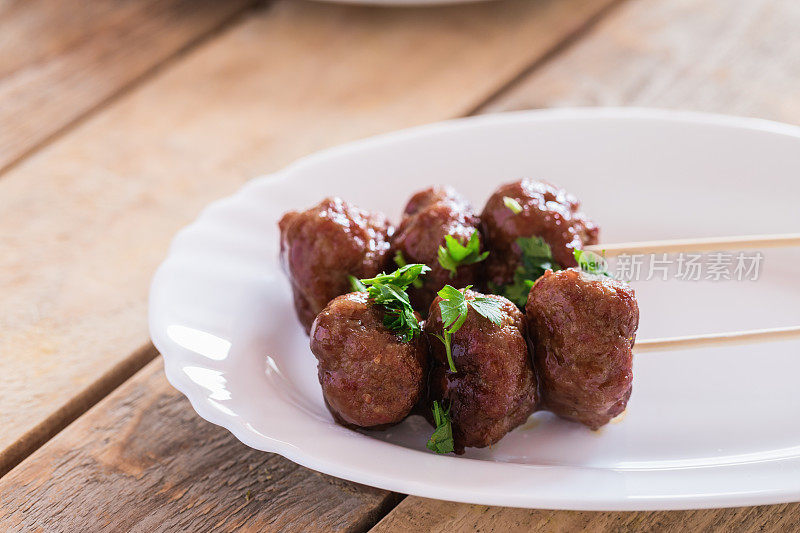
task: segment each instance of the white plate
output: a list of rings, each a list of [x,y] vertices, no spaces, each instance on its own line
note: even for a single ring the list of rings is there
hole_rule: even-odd
[[[499,184],[522,176],[547,178],[581,197],[586,211],[601,225],[602,242],[795,231],[800,230],[800,128],[758,120],[650,110],[612,109],[577,109],[513,113],[446,122],[361,141],[305,158],[277,174],[255,179],[233,196],[214,203],[176,237],[153,282],[150,299],[150,327],[153,341],[165,358],[166,375],[205,419],[227,428],[250,447],[277,453],[320,472],[395,491],[446,500],[523,507],[598,510],[674,509],[775,503],[800,499],[800,342],[788,342],[643,355],[635,359],[634,392],[625,418],[595,433],[541,412],[490,449],[469,450],[465,457],[436,456],[423,447],[431,429],[417,416],[383,433],[363,434],[336,426],[324,406],[307,338],[294,316],[288,283],[279,268],[277,219],[288,209],[309,207],[328,195],[338,195],[364,208],[383,210],[396,220],[409,194],[433,183],[452,183],[480,208],[488,194]],[[797,250],[766,251],[759,281],[695,282],[673,280],[634,283],[641,306],[640,338],[799,324],[800,316]]]

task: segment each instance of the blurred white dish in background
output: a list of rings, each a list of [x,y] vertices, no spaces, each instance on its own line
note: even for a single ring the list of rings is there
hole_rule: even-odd
[[[391,490],[433,498],[516,507],[607,510],[671,509],[761,504],[800,500],[800,341],[640,355],[635,360],[634,390],[625,418],[596,432],[541,412],[490,449],[469,449],[465,457],[437,456],[424,448],[432,429],[418,416],[384,432],[359,433],[336,426],[325,408],[306,336],[296,319],[288,283],[278,264],[278,219],[286,210],[311,206],[327,195],[338,195],[361,207],[382,210],[396,221],[408,195],[433,183],[450,183],[480,207],[496,185],[526,176],[556,182],[580,198],[587,214],[601,226],[601,242],[789,232],[800,229],[800,128],[764,121],[679,112],[627,109],[569,109],[493,115],[436,124],[364,140],[307,157],[278,173],[253,180],[233,196],[214,203],[177,236],[151,287],[150,326],[153,341],[164,356],[168,380],[186,395],[201,417],[227,428],[251,447],[281,454],[301,464],[332,475]],[[758,281],[634,281],[641,310],[640,339],[800,324],[798,249],[766,250]]]
[[[440,5],[449,4],[472,3],[495,1],[496,0],[313,0],[318,2],[329,3],[349,4],[354,5],[365,5],[384,6],[389,7],[393,6],[398,7],[419,7]]]

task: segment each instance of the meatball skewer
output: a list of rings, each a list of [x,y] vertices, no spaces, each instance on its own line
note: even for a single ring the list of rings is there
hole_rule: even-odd
[[[336,421],[346,427],[381,429],[400,422],[410,413],[424,393],[428,362],[427,345],[421,335],[420,325],[405,292],[406,287],[427,270],[426,266],[419,264],[404,267],[390,274],[382,274],[374,278],[361,280],[360,285],[366,292],[354,292],[339,296],[332,300],[313,321],[310,337],[310,347],[318,362],[318,375],[326,405]]]
[[[402,220],[392,239],[392,254],[400,266],[406,262],[427,264],[432,270],[418,286],[409,288],[409,294],[414,308],[426,313],[437,292],[446,284],[461,287],[478,283],[481,271],[481,263],[486,257],[486,253],[480,254],[481,235],[479,227],[480,221],[469,202],[451,187],[434,186],[414,194],[407,203]]]
[[[531,349],[539,376],[544,407],[564,418],[578,421],[596,430],[624,411],[631,393],[633,352],[671,350],[712,345],[784,340],[800,336],[800,327],[780,328],[636,341],[639,312],[633,289],[627,284],[612,277],[606,270],[605,258],[594,253],[598,246],[589,246],[582,250],[574,250],[574,258],[579,267],[555,272],[549,271],[536,281],[527,299],[526,314]],[[604,245],[602,251],[610,250],[611,255],[636,251],[674,251],[684,247],[694,250],[716,249],[719,243],[734,242],[744,245],[786,246],[800,241],[800,235],[780,235],[642,242]]]
[[[296,311],[301,324],[308,331],[314,318],[336,296],[349,292],[348,274],[360,278],[368,278],[376,275],[383,270],[390,261],[389,242],[393,229],[383,214],[359,209],[338,198],[328,198],[304,212],[287,212],[279,222],[281,237],[281,261],[291,283]]]
[[[485,264],[485,273],[488,288],[493,292],[504,295],[516,303],[520,308],[524,307],[531,284],[548,269],[556,269],[577,266],[572,252],[584,246],[597,243],[599,228],[579,210],[580,202],[566,191],[548,183],[524,179],[519,181],[502,185],[489,198],[481,215],[481,223],[487,249],[490,253]]]
[[[448,430],[442,422],[449,421],[453,441],[452,450],[461,455],[466,447],[485,447],[497,442],[510,431],[525,422],[535,409],[538,400],[537,383],[525,340],[523,315],[514,304],[501,296],[480,294],[467,288],[459,290],[446,285],[432,305],[424,328],[431,350],[431,371],[429,381],[429,395],[437,428],[428,447],[440,453],[452,451],[441,445],[441,429]]]
[[[544,407],[561,417],[579,422],[593,429],[597,429],[625,410],[632,389],[633,369],[632,351],[638,326],[639,311],[634,292],[627,284],[602,274],[592,273],[576,268],[556,272],[548,271],[538,279],[529,294],[526,309],[527,328],[535,365],[539,378]]]

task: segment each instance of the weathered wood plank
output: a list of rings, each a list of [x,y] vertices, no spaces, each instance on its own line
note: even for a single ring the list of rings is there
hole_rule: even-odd
[[[738,508],[664,512],[619,512],[613,513],[534,510],[459,504],[408,496],[370,531],[376,533],[385,532],[424,531],[434,533],[447,533],[461,531],[502,532],[602,531],[673,532],[729,531],[744,532],[795,531],[800,527],[800,505],[794,504]]]
[[[239,531],[364,531],[397,502],[398,496],[384,491],[344,481],[313,472],[276,455],[259,452],[239,443],[228,431],[207,423],[194,413],[188,401],[165,381],[161,359],[153,362],[69,428],[40,449],[35,456],[2,479],[0,525],[2,531]]]
[[[185,0],[103,0],[88,2],[63,2],[56,0],[12,0],[0,3],[0,25],[2,32],[0,43],[0,172],[71,123],[116,94],[170,57],[213,32],[254,2],[254,0],[231,0],[226,2]]]
[[[614,0],[517,0],[508,2],[432,9],[371,9],[286,1],[256,13],[175,63],[168,69],[6,174],[0,181],[0,287],[3,298],[0,333],[0,372],[0,473],[82,411],[63,409],[79,391],[108,389],[103,380],[125,379],[109,371],[146,342],[146,298],[149,281],[175,230],[190,221],[207,202],[233,191],[248,178],[274,169],[309,151],[364,135],[460,115],[582,26]],[[58,410],[60,423],[54,426],[53,413]]]
[[[637,0],[622,7],[598,25],[590,35],[567,53],[517,84],[502,97],[484,107],[483,111],[495,111],[579,105],[616,106],[650,106],[752,116],[800,124],[800,37],[797,29],[800,22],[800,2],[788,0]]]
[[[583,40],[481,109],[485,112],[544,107],[594,105],[631,105],[668,107],[749,115],[800,123],[800,40],[796,31],[800,24],[800,3],[790,0],[636,0],[625,4],[595,27]],[[605,513],[537,511],[457,504],[409,496],[377,525],[374,531],[454,531],[467,530],[496,531],[627,531],[791,531],[800,528],[800,504],[683,512],[633,513]]]

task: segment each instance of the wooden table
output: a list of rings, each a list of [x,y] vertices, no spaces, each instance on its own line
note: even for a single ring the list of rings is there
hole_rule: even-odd
[[[91,2],[8,0],[0,5],[0,268],[0,489],[0,529],[13,531],[182,530],[437,530],[705,530],[788,530],[800,527],[798,504],[689,512],[607,513],[535,511],[456,504],[394,494],[321,475],[276,456],[248,449],[224,430],[200,420],[183,397],[166,383],[159,356],[148,340],[145,315],[148,283],[174,232],[193,219],[205,204],[234,190],[254,175],[270,172],[311,151],[372,134],[454,117],[513,109],[581,105],[637,105],[702,110],[800,122],[800,3],[795,0],[522,0],[429,9],[383,9],[335,6],[287,0],[269,3],[246,0],[98,0]]]

